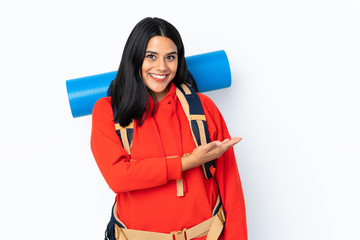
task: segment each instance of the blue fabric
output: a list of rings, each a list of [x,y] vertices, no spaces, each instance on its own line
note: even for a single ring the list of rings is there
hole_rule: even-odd
[[[115,202],[112,208],[110,221],[109,222],[107,226],[107,228],[105,232],[105,236],[104,240],[115,240],[115,225],[113,224],[116,224],[122,228],[124,228],[124,227],[120,222],[115,219],[114,213],[114,209],[116,202]]]

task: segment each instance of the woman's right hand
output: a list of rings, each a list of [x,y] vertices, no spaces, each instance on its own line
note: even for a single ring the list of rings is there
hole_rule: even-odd
[[[231,139],[226,139],[222,142],[218,141],[214,141],[209,143],[208,144],[199,146],[193,150],[193,151],[190,155],[184,156],[181,158],[182,162],[182,171],[185,171],[190,169],[201,165],[212,160],[214,160],[218,158],[226,151],[243,139],[240,137],[234,137]]]

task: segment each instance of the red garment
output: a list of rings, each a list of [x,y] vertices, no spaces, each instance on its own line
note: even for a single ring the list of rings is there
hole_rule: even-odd
[[[129,156],[125,151],[114,128],[113,114],[110,97],[102,98],[95,104],[92,115],[93,121],[91,139],[91,148],[95,159],[102,174],[109,186],[117,195],[118,215],[122,222],[130,229],[167,233],[192,227],[211,217],[212,212],[218,193],[218,189],[213,178],[208,180],[204,176],[200,166],[181,173],[181,156],[186,153],[191,153],[195,147],[189,124],[181,105],[175,93],[175,87],[172,83],[169,93],[159,103],[158,108],[153,117],[148,116],[141,127],[135,121],[134,126],[133,141],[131,149],[131,162]],[[216,160],[216,178],[220,191],[226,217],[225,229],[220,239],[233,240],[247,240],[247,233],[244,198],[233,148],[231,148]],[[214,103],[205,95],[199,94],[207,121],[211,141],[217,140],[221,141],[230,137],[226,126],[221,114]],[[181,197],[177,196],[176,180],[181,178],[183,176],[185,196]],[[205,236],[197,239],[206,239]]]

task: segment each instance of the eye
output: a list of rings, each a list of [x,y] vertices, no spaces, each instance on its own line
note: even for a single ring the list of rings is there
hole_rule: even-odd
[[[157,57],[153,54],[149,54],[145,56],[147,57],[145,58],[154,59]]]
[[[172,60],[176,59],[176,56],[174,55],[170,55],[166,57],[168,58],[166,59]]]

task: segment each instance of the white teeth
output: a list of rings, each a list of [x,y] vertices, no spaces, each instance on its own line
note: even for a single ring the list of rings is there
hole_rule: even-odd
[[[152,74],[150,73],[151,76],[158,79],[163,79],[167,76],[165,75],[160,75]]]

